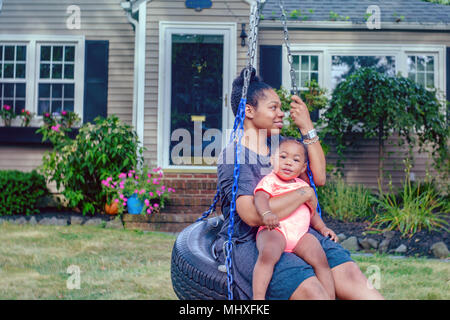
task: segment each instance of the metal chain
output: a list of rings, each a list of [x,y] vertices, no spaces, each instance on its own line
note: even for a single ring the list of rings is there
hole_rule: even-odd
[[[279,0],[279,5],[281,12],[281,21],[283,26],[284,40],[285,45],[287,50],[287,59],[290,67],[291,89],[291,94],[293,94],[298,95],[299,91],[297,87],[297,83],[295,73],[295,71],[293,67],[293,56],[292,56],[290,44],[289,39],[289,35],[287,25],[287,18],[286,13],[284,9],[284,2],[283,0]]]

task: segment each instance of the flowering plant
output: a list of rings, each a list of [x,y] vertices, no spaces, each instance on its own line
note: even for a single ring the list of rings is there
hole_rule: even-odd
[[[117,203],[119,207],[119,213],[123,212],[124,208],[127,204],[128,199],[135,194],[137,198],[145,204],[142,211],[142,214],[150,214],[161,207],[164,207],[165,202],[169,199],[170,193],[174,193],[175,190],[162,184],[163,172],[160,167],[151,170],[147,167],[145,167],[140,171],[132,170],[118,174],[118,180],[114,181],[113,177],[109,177],[101,182],[106,190],[107,201],[113,201]]]
[[[30,111],[23,109],[22,108],[20,116],[22,117],[22,126],[27,127],[28,127],[35,113],[31,113]]]
[[[81,120],[80,116],[74,112],[72,111],[67,111],[63,110],[61,113],[61,117],[60,121],[61,125],[67,128],[70,128],[75,125],[79,124],[79,123]]]
[[[11,121],[17,116],[11,106],[5,104],[1,110],[0,111],[1,118],[3,119],[5,126],[9,127],[10,125],[11,127]]]

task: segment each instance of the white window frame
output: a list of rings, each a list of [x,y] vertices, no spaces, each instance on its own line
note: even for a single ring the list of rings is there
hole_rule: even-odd
[[[434,67],[435,77],[435,87],[444,94],[440,98],[445,99],[445,95],[446,81],[450,81],[445,79],[446,61],[446,49],[445,45],[433,45],[383,44],[328,44],[314,43],[312,44],[291,44],[291,51],[293,55],[304,54],[321,53],[323,58],[319,60],[319,85],[327,89],[327,96],[331,99],[331,78],[332,56],[339,55],[390,56],[394,56],[396,63],[396,69],[395,73],[401,72],[402,76],[408,77],[407,55],[431,55],[435,56],[435,63]],[[291,83],[289,72],[289,65],[287,59],[287,50],[285,45],[283,45],[282,70],[282,86],[290,91]]]
[[[0,35],[0,41],[3,45],[14,44],[26,45],[27,49],[26,74],[26,110],[36,113],[29,126],[41,126],[43,123],[43,115],[37,115],[38,107],[38,91],[40,51],[39,50],[40,44],[59,45],[75,45],[74,80],[75,85],[74,94],[74,111],[81,117],[81,122],[83,121],[84,83],[85,51],[85,35],[78,36],[42,35]],[[13,120],[12,125],[19,126],[22,121],[17,118]]]
[[[158,125],[157,164],[163,168],[179,172],[216,172],[216,166],[180,165],[170,165],[169,159],[170,155],[168,151],[169,150],[171,134],[170,129],[171,73],[171,67],[170,59],[166,58],[170,56],[171,48],[171,35],[175,33],[192,33],[218,35],[224,35],[224,53],[223,96],[228,98],[223,99],[222,140],[222,146],[225,146],[228,140],[226,136],[233,124],[234,116],[230,107],[229,103],[233,77],[236,73],[237,47],[237,23],[203,22],[184,22],[160,21],[159,26],[159,64],[158,87]]]

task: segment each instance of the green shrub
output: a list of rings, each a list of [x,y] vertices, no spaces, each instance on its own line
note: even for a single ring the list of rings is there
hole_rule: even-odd
[[[79,133],[74,140],[68,140],[62,130],[52,137],[55,147],[53,151],[44,153],[42,171],[49,181],[55,181],[58,190],[63,187],[61,192],[67,200],[69,208],[77,208],[85,214],[103,211],[106,200],[106,194],[100,182],[110,176],[117,176],[122,172],[135,168],[142,160],[141,156],[144,149],[138,147],[139,143],[137,135],[130,126],[121,122],[118,117],[113,115],[107,118],[96,117],[95,123],[87,123],[80,128]],[[63,141],[58,144],[57,139]]]
[[[378,212],[372,224],[371,228],[376,232],[383,232],[389,230],[397,230],[401,232],[403,237],[412,236],[423,228],[429,231],[442,229],[447,230],[448,224],[444,218],[444,216],[449,214],[448,196],[442,196],[428,180],[424,183],[418,182],[415,184],[411,183],[409,175],[411,164],[407,161],[405,162],[406,170],[405,180],[400,192],[396,193],[392,187],[392,180],[389,184],[389,191],[384,193],[379,185],[380,196],[376,201],[378,204]]]
[[[346,222],[352,222],[358,220],[364,220],[369,219],[374,216],[372,209],[374,198],[370,190],[360,185],[353,186],[346,184],[342,178],[336,178],[324,186],[318,188],[318,197],[322,210],[332,218]]]
[[[0,215],[26,214],[27,215],[40,212],[36,207],[39,199],[49,194],[46,184],[45,178],[34,170],[31,172],[21,172],[16,170],[12,171],[0,171]]]

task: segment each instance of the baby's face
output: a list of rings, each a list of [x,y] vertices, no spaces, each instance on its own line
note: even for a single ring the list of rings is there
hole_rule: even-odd
[[[281,144],[276,153],[272,157],[272,162],[274,170],[278,177],[284,180],[289,180],[297,177],[306,170],[306,165],[303,146],[298,143],[294,141],[289,141]]]

